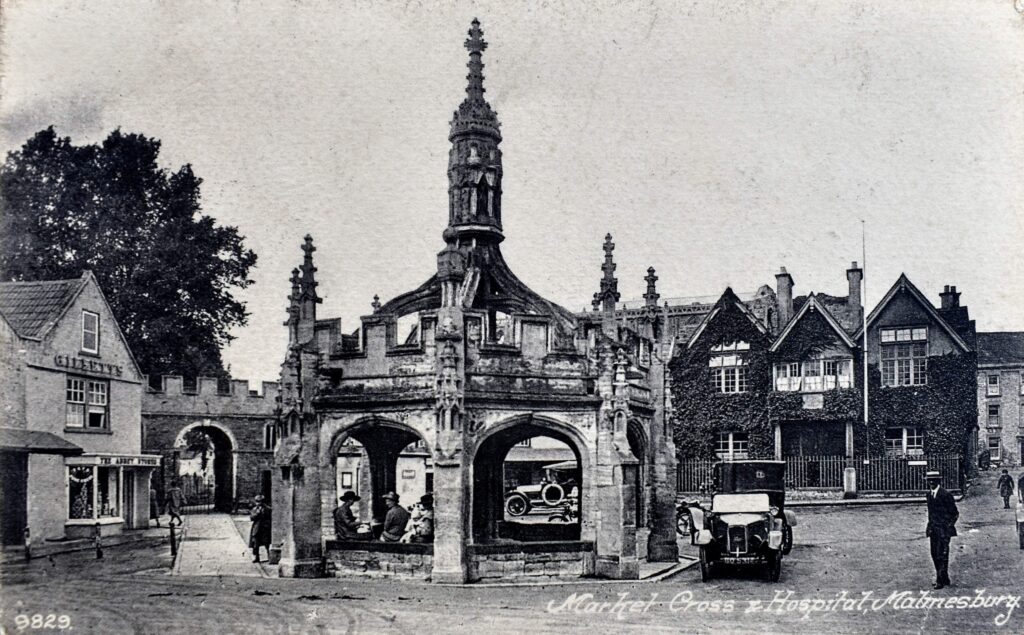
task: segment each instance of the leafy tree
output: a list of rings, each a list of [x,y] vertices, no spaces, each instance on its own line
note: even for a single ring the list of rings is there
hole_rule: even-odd
[[[226,375],[219,350],[232,339],[229,329],[247,324],[246,307],[232,293],[253,283],[248,274],[257,259],[235,227],[217,225],[212,218],[201,214],[200,181],[188,164],[173,172],[158,166],[160,140],[114,130],[101,144],[75,146],[68,137],[60,138],[51,127],[35,134],[20,150],[9,153],[0,170],[0,278],[10,281],[77,278],[86,268],[95,274],[142,370],[151,374]]]

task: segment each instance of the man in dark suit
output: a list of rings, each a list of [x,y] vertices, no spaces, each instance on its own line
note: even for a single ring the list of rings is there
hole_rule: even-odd
[[[928,522],[925,535],[930,538],[931,556],[936,572],[936,581],[933,588],[939,589],[951,584],[948,573],[949,550],[950,538],[957,535],[955,526],[959,513],[952,495],[941,486],[941,474],[936,471],[930,471],[925,475],[928,486],[927,502]]]

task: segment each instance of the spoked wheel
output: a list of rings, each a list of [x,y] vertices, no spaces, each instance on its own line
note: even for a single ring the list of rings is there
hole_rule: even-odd
[[[699,550],[699,557],[701,576],[701,581],[705,583],[711,579],[711,573],[712,563],[707,553],[707,548],[702,546]]]
[[[783,558],[781,553],[771,553],[766,558],[766,569],[767,577],[770,582],[778,582],[781,576],[781,563]]]
[[[677,535],[684,537],[688,537],[690,534],[690,515],[686,512],[677,513],[677,526],[676,524]]]
[[[521,516],[527,513],[530,508],[530,503],[525,497],[519,494],[513,494],[506,500],[505,507],[506,511],[512,516]]]
[[[793,546],[793,531],[791,526],[788,523],[783,525],[783,536],[781,553],[784,555],[789,555]]]

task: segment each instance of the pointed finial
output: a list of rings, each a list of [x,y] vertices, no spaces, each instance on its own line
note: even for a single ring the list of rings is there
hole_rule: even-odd
[[[315,279],[316,268],[313,264],[313,259],[312,255],[316,250],[311,235],[307,234],[304,238],[302,249],[304,253],[303,263],[301,267],[302,278],[301,279],[301,294],[317,303],[322,301],[318,296],[316,290],[318,283]]]
[[[472,100],[482,100],[485,90],[483,86],[483,72],[482,53],[487,47],[487,42],[483,40],[483,32],[480,28],[480,23],[475,17],[468,32],[469,37],[464,43],[469,52],[470,59],[467,65],[469,69],[467,89],[467,97]]]
[[[617,290],[617,280],[614,276],[616,265],[613,260],[613,253],[615,245],[609,232],[605,238],[603,249],[605,254],[604,261],[602,265],[603,276],[600,285],[600,291],[594,295],[594,299],[592,303],[595,310],[602,308],[606,311],[614,311],[615,303],[619,300],[620,296]]]
[[[645,306],[649,308],[656,308],[660,296],[656,291],[656,283],[658,278],[655,274],[655,270],[653,267],[649,267],[647,271],[648,275],[644,278],[647,284],[645,295],[644,293]]]
[[[379,295],[375,294],[372,301],[371,305],[373,313],[377,313],[380,309],[382,305],[380,304]]]

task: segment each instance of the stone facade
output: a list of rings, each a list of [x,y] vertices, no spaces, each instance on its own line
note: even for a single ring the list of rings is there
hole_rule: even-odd
[[[1004,466],[1024,465],[1024,332],[1001,332],[997,333],[978,333],[978,383],[977,388],[978,410],[978,446],[983,450],[987,450],[991,461]]]
[[[164,459],[157,481],[159,491],[164,491],[184,450],[184,436],[190,430],[197,429],[207,432],[214,443],[214,463],[217,468],[223,461],[224,468],[216,472],[216,499],[220,508],[227,510],[248,506],[254,496],[261,493],[269,498],[274,449],[277,438],[276,416],[278,384],[264,381],[259,392],[251,390],[246,380],[221,381],[215,378],[199,377],[193,390],[185,390],[181,376],[165,376],[160,378],[159,389],[154,389],[149,379],[142,401],[143,445],[147,452],[161,455]]]
[[[280,445],[276,454],[274,537],[280,547],[282,576],[322,575],[325,552],[336,571],[357,558],[335,553],[329,519],[338,499],[336,467],[340,449],[352,438],[364,448],[368,463],[372,517],[383,517],[382,493],[395,490],[397,459],[410,444],[422,443],[432,455],[435,524],[429,577],[436,582],[463,582],[499,573],[486,547],[500,543],[531,544],[536,563],[520,559],[500,563],[501,576],[541,573],[637,578],[641,558],[675,561],[674,452],[664,417],[664,369],[657,312],[649,312],[641,329],[622,324],[614,317],[618,294],[609,235],[597,312],[582,319],[533,292],[513,274],[501,255],[501,136],[496,115],[483,97],[482,32],[474,21],[466,43],[470,56],[467,96],[453,116],[450,135],[448,224],[434,274],[419,287],[374,308],[354,334],[327,338],[317,333],[318,285],[311,237],[305,238],[303,266],[293,271],[288,313],[289,346],[281,374]],[[548,436],[566,444],[576,456],[579,522],[541,528],[504,519],[502,462],[512,446],[535,436]],[[399,324],[415,325],[408,335],[399,335]],[[371,542],[356,551],[386,550]],[[404,571],[405,563],[382,559]]]

